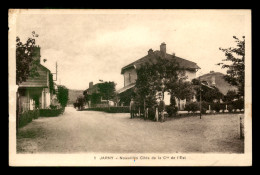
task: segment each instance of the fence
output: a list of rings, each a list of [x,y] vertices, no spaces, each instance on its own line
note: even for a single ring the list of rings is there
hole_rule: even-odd
[[[83,110],[94,111],[101,111],[111,113],[130,113],[130,110],[129,106],[122,106],[118,107],[101,107],[87,108]]]

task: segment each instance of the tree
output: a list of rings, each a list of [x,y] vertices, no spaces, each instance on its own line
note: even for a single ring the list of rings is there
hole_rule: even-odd
[[[55,90],[53,78],[53,74],[51,73],[49,73],[49,81],[50,93],[51,91],[54,95],[56,93]]]
[[[201,93],[203,94],[204,101],[209,102],[214,102],[215,100],[220,101],[220,98],[221,100],[224,96],[219,90],[217,87],[214,87],[210,88],[203,88],[206,89],[206,92]]]
[[[32,33],[32,38],[27,38],[29,39],[25,42],[27,43],[22,43],[19,37],[16,37],[16,84],[18,85],[28,79],[28,77],[35,77],[39,76],[39,73],[37,71],[37,67],[40,63],[35,59],[34,58],[35,54],[36,43],[35,38],[39,36],[38,34],[35,34],[34,30]]]
[[[115,88],[116,84],[113,82],[108,81],[110,82],[106,82],[100,83],[99,82],[98,87],[100,95],[100,96],[106,100],[107,100],[108,106],[109,104],[109,100],[115,97],[116,93],[115,95]]]
[[[171,91],[171,95],[177,98],[178,100],[178,109],[180,109],[180,100],[182,100],[187,99],[185,100],[190,101],[192,98],[194,94],[195,96],[195,92],[194,90],[191,82],[185,81],[185,79],[181,78],[180,78],[178,82],[173,85]]]
[[[174,58],[170,59],[162,58],[158,56],[154,62],[150,62],[142,65],[137,71],[136,90],[135,89],[136,95],[135,99],[139,104],[143,104],[144,109],[147,107],[152,107],[156,104],[156,100],[164,100],[164,92],[167,92],[171,94],[172,99],[177,96],[177,97],[183,99],[191,97],[192,92],[190,87],[190,83],[182,81],[182,80],[186,79],[184,69],[180,67]],[[177,88],[180,91],[176,92]]]
[[[68,90],[65,86],[59,85],[58,87],[57,98],[59,102],[63,108],[66,107],[68,100],[69,100],[68,95]]]
[[[86,101],[85,102],[85,97],[83,96],[78,96],[76,102],[77,105],[76,105],[80,111],[82,109]]]
[[[226,49],[220,48],[219,49],[225,53],[226,59],[221,60],[223,61],[227,64],[222,63],[218,63],[217,65],[221,65],[223,69],[225,68],[229,69],[227,71],[227,75],[224,76],[225,80],[230,84],[234,86],[238,87],[238,95],[243,96],[244,96],[244,81],[245,71],[244,73],[245,65],[245,36],[242,36],[242,40],[240,40],[235,36],[233,36],[237,45],[237,47],[236,48],[232,47]]]
[[[237,98],[238,96],[236,91],[234,90],[228,90],[227,94],[224,96],[224,101],[229,102],[230,102]]]
[[[88,92],[87,88],[84,92],[83,90],[83,95],[85,99],[85,101],[88,105],[89,107],[89,102],[91,99],[90,100],[90,95],[88,95]]]
[[[140,108],[143,109],[144,115],[145,113],[145,109],[148,107],[152,107],[152,105],[156,103],[156,99],[155,98],[156,92],[154,89],[154,81],[152,80],[154,75],[154,71],[152,66],[147,64],[143,64],[138,70],[137,68],[137,77],[136,84],[134,92],[135,92],[135,95],[131,96],[135,98],[135,101]]]

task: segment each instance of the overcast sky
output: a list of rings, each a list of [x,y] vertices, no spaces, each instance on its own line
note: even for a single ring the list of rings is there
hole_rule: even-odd
[[[106,81],[113,81],[117,84],[116,89],[123,87],[123,77],[120,73],[122,67],[146,55],[149,49],[158,50],[161,43],[165,41],[167,53],[171,54],[175,52],[177,57],[178,56],[197,63],[201,69],[196,75],[207,73],[212,70],[219,72],[225,73],[226,71],[215,65],[224,58],[224,54],[219,50],[219,47],[228,47],[234,45],[233,35],[240,37],[245,35],[244,16],[240,15],[228,14],[187,13],[177,11],[172,14],[114,14],[19,14],[17,18],[17,35],[24,41],[30,36],[33,30],[39,35],[35,43],[41,46],[41,60],[47,59],[46,63],[41,62],[54,73],[55,69],[55,62],[58,61],[58,82],[71,89],[78,89],[82,90],[87,88],[90,81],[98,83],[99,79]]]

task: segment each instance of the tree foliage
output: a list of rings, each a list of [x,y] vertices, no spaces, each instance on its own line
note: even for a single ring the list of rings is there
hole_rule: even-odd
[[[98,90],[102,98],[106,99],[104,100],[109,100],[113,98],[114,98],[115,94],[116,96],[115,92],[115,88],[116,84],[113,82],[112,82],[108,81],[110,82],[106,82],[100,83],[98,85]]]
[[[171,95],[177,98],[179,102],[178,104],[179,106],[179,110],[180,108],[180,100],[182,100],[187,99],[185,100],[190,101],[195,94],[195,91],[194,90],[191,82],[185,81],[185,78],[180,78],[178,81],[173,84],[172,85],[170,91],[171,89]]]
[[[236,91],[234,90],[228,90],[227,94],[224,96],[224,101],[228,102],[232,102],[234,99],[238,98],[238,95]]]
[[[52,73],[49,73],[49,81],[50,93],[51,91],[54,95],[55,94],[55,90],[54,86],[53,75]]]
[[[74,107],[78,107],[79,110],[81,110],[85,104],[86,100],[85,102],[85,97],[83,96],[78,96],[76,100],[76,104],[75,102]]]
[[[65,86],[59,85],[58,87],[57,98],[62,107],[66,107],[68,100],[69,100],[68,95],[68,90]]]
[[[222,69],[227,68],[227,75],[225,75],[225,80],[230,84],[234,86],[238,87],[238,93],[240,96],[244,96],[244,81],[245,71],[244,73],[245,65],[245,36],[242,37],[242,40],[239,39],[235,36],[232,37],[235,39],[236,45],[237,46],[236,48],[232,47],[224,49],[225,48],[218,48],[225,53],[226,58],[221,61],[224,61],[226,63],[218,63],[218,65],[221,65]]]
[[[39,36],[40,35],[36,34],[33,30],[32,35],[32,37],[27,39],[26,43],[22,43],[22,42],[19,37],[16,37],[16,84],[18,85],[28,79],[28,77],[35,77],[39,76],[39,73],[37,71],[37,67],[40,63],[35,59],[33,59],[35,55],[36,42],[35,38]]]
[[[99,103],[101,103],[101,98],[107,100],[107,102],[112,99],[116,96],[115,88],[116,84],[113,82],[112,82],[108,81],[110,82],[105,82],[99,83],[96,85],[94,85],[98,87],[97,88],[94,92],[89,93],[90,90],[88,89],[83,92],[84,97],[86,102],[90,101],[92,106],[94,106]]]
[[[181,68],[174,58],[168,59],[162,58],[158,56],[155,62],[151,62],[143,64],[137,71],[137,77],[135,89],[136,94],[135,99],[139,104],[145,108],[148,107],[152,107],[158,103],[156,101],[164,100],[164,92],[169,92],[173,100],[173,96],[174,97],[182,99],[189,98],[190,94],[192,93],[190,83],[184,81],[187,77],[185,76],[185,72],[183,68]]]

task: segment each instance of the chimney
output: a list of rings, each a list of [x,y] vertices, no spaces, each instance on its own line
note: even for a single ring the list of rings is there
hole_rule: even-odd
[[[93,82],[89,82],[89,88],[92,88],[93,86]]]
[[[153,54],[153,50],[151,49],[148,50],[148,55],[149,55]]]
[[[214,71],[210,71],[210,73],[214,73]]]
[[[41,58],[40,51],[40,47],[39,46],[35,46],[33,49],[32,54],[33,59],[36,60],[40,65],[40,56]]]
[[[161,43],[160,48],[161,54],[162,52],[163,57],[165,57],[166,53],[166,45],[163,41],[163,43]]]

